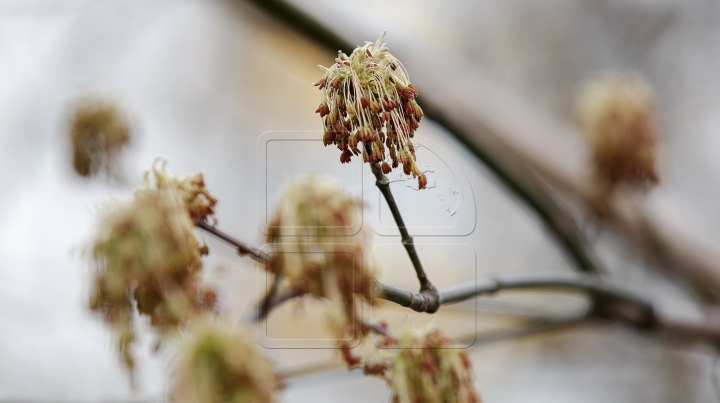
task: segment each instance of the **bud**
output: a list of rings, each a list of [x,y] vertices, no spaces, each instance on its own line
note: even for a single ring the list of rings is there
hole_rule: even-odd
[[[425,189],[427,186],[428,181],[426,176],[423,172],[422,174],[418,175],[418,185],[419,189]]]
[[[366,96],[362,96],[361,98],[360,96],[361,106],[364,108],[366,108],[370,106],[370,101],[368,97]]]
[[[329,109],[327,105],[325,104],[320,104],[320,105],[316,110],[315,112],[320,114],[320,117],[323,117],[329,114]]]
[[[84,177],[95,176],[101,171],[108,175],[114,174],[120,153],[128,145],[130,138],[130,132],[126,118],[119,112],[117,108],[108,102],[97,99],[86,99],[79,102],[74,111],[70,123],[69,132],[73,157],[73,166],[76,173]]]
[[[649,88],[639,77],[626,75],[600,77],[587,82],[580,94],[577,104],[578,119],[582,128],[586,133],[592,149],[592,157],[597,183],[603,193],[610,193],[620,185],[645,188],[656,184],[659,180],[656,169],[656,157],[658,137],[658,128]]]
[[[418,93],[408,78],[407,73],[400,62],[391,54],[383,43],[384,33],[376,43],[366,42],[363,46],[356,48],[349,57],[341,53],[330,68],[321,67],[325,74],[323,78],[331,86],[322,88],[321,105],[328,105],[331,111],[343,104],[349,113],[358,117],[345,128],[352,134],[357,134],[358,141],[362,142],[363,149],[378,138],[385,139],[389,149],[391,144],[399,151],[408,151],[407,140],[413,137],[423,113],[415,100]],[[386,160],[385,149],[381,149],[379,158],[374,155],[363,159],[366,163]],[[324,121],[325,131],[334,124],[334,120],[329,117]],[[371,128],[381,132],[372,136]]]
[[[403,173],[408,176],[410,175],[412,171],[411,167],[411,163],[403,163]]]
[[[281,388],[281,383],[273,368],[272,362],[256,348],[252,334],[249,330],[223,323],[218,325],[206,319],[193,325],[186,339],[181,343],[171,376],[172,376],[170,401],[174,403],[217,403],[232,402],[255,403],[276,402],[275,391]]]
[[[422,119],[424,116],[424,114],[422,110],[418,104],[414,102],[414,114],[416,118],[418,121]]]
[[[357,149],[358,143],[358,138],[359,134],[349,135],[348,143],[349,147],[354,150]]]
[[[389,383],[392,391],[394,403],[437,402],[458,403],[480,403],[473,386],[474,378],[471,364],[464,349],[453,348],[452,343],[437,330],[428,329],[420,330],[406,328],[398,339],[398,343],[402,348],[398,352],[390,368]]]
[[[320,88],[318,89],[322,89],[325,87],[326,83],[326,79],[324,78],[319,80],[312,85],[317,86]]]

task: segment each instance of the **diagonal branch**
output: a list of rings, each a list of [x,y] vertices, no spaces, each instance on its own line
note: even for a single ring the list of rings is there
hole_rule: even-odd
[[[379,163],[371,163],[371,169],[376,178],[376,184],[386,201],[390,209],[401,235],[401,241],[412,263],[420,283],[420,292],[427,297],[421,300],[424,311],[431,313],[438,309],[437,290],[428,278],[423,268],[414,245],[413,239],[409,234],[405,225],[398,207],[393,196],[389,185],[390,181],[383,173]]]
[[[443,108],[436,106],[441,103],[431,93],[422,95],[422,101],[418,100],[424,110],[426,117],[434,121],[456,137],[476,155],[497,177],[511,192],[533,210],[578,270],[590,273],[601,273],[606,271],[592,249],[591,244],[579,227],[576,221],[536,179],[520,161],[501,158],[492,148],[473,140],[473,136],[465,129],[456,123],[445,113]],[[283,21],[297,31],[334,52],[340,49],[349,53],[354,47],[330,29],[298,8],[282,0],[245,0]]]
[[[274,292],[270,291],[264,296],[250,312],[249,321],[257,322],[266,319],[269,314],[273,309],[287,301],[301,296],[307,293],[308,291],[307,287],[301,286],[295,286]]]
[[[196,220],[195,225],[198,228],[229,245],[234,247],[240,255],[247,255],[256,261],[262,263],[267,263],[267,254],[254,247],[248,245],[219,230],[213,226],[202,220]]]

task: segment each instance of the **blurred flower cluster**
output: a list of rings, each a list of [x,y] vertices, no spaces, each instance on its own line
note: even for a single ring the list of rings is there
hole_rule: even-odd
[[[200,271],[202,267],[201,256],[203,252],[193,232],[193,224],[183,192],[176,187],[154,188],[146,186],[137,190],[132,201],[114,205],[106,209],[100,219],[92,245],[93,273],[89,307],[111,325],[116,332],[117,346],[125,366],[132,372],[134,365],[131,349],[135,336],[133,321],[135,307],[140,315],[148,318],[152,327],[157,331],[158,343],[196,313],[213,309],[216,301],[215,292],[201,285]]]
[[[331,302],[328,306],[329,324],[339,340],[351,337],[361,330],[356,321],[356,294],[363,295],[369,302],[373,276],[368,263],[362,258],[369,241],[369,234],[366,229],[360,231],[355,238],[357,245],[351,243],[354,230],[362,220],[360,212],[362,203],[344,192],[341,186],[332,180],[316,176],[307,176],[290,181],[281,197],[272,220],[268,223],[267,242],[273,245],[267,269],[277,275],[282,275],[289,280],[294,287],[301,287],[314,297],[325,298]]]
[[[579,123],[587,135],[592,149],[592,157],[599,194],[606,197],[621,185],[643,188],[656,184],[659,180],[656,169],[656,159],[658,136],[658,128],[649,88],[639,77],[631,75],[604,75],[588,81],[580,93],[577,106]]]
[[[389,369],[390,374],[388,379],[393,395],[393,403],[437,402],[442,403],[476,403],[480,401],[473,387],[474,378],[471,364],[464,349],[453,348],[452,342],[441,334],[437,329],[432,328],[418,329],[406,327],[398,339],[398,345],[401,346]]]
[[[274,392],[281,387],[281,383],[274,371],[273,366],[269,359],[260,353],[256,348],[253,337],[248,330],[205,320],[199,320],[193,325],[189,336],[185,339],[180,347],[172,375],[173,381],[170,400],[175,403],[268,403],[275,402]]]
[[[420,189],[427,185],[427,179],[416,163],[415,148],[411,140],[424,113],[415,100],[418,94],[400,61],[389,52],[383,41],[384,33],[375,44],[369,42],[355,49],[349,57],[341,51],[330,68],[321,67],[325,73],[324,77],[314,84],[322,90],[321,103],[316,111],[323,118],[324,130],[323,140],[325,145],[334,144],[342,153],[340,159],[342,163],[349,162],[353,156],[362,153],[364,162],[380,163],[385,174],[402,164],[404,174],[417,178]],[[386,160],[389,153],[392,167]]]
[[[113,174],[119,154],[128,144],[130,140],[130,131],[126,120],[115,106],[104,100],[88,98],[80,101],[75,108],[70,124],[69,132],[72,149],[73,167],[76,173],[85,177],[93,176],[102,171],[106,174]]]
[[[166,169],[167,161],[158,157],[150,170],[146,172],[143,179],[146,186],[152,188],[173,190],[179,195],[192,219],[206,221],[209,217],[215,222],[214,211],[217,200],[209,192],[205,186],[203,174],[171,176]]]

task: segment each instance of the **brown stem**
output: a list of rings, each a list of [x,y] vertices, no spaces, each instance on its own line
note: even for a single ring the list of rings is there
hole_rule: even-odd
[[[439,306],[439,301],[437,297],[437,290],[428,278],[424,270],[414,245],[413,239],[409,234],[405,225],[398,207],[391,192],[389,179],[383,174],[380,163],[371,163],[371,169],[376,178],[376,185],[384,197],[389,207],[401,235],[401,241],[406,250],[414,268],[420,283],[420,293],[427,297],[421,299],[421,309],[425,312],[432,313],[436,311]]]
[[[226,243],[234,247],[240,255],[248,255],[256,261],[260,263],[267,264],[268,260],[267,254],[234,238],[202,220],[196,220],[195,226]],[[282,276],[277,274],[274,279],[271,288],[263,299],[264,302],[257,308],[254,317],[265,318],[271,309],[271,302],[278,291]]]
[[[268,262],[267,254],[234,238],[202,220],[196,220],[195,226],[227,244],[232,246],[237,250],[240,255],[247,255],[254,259],[254,260],[264,264]]]
[[[250,314],[249,320],[255,322],[266,319],[270,312],[275,308],[287,301],[303,295],[307,293],[307,288],[303,286],[296,286],[288,288],[273,293],[269,292],[253,309]],[[265,309],[262,307],[268,307]]]

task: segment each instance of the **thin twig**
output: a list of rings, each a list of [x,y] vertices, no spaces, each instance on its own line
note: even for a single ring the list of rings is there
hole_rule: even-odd
[[[272,300],[278,291],[280,284],[282,280],[282,275],[276,274],[270,289],[265,296],[263,300],[263,304],[260,305],[260,310],[257,315],[259,317],[265,318],[268,313],[270,308],[270,304]]]
[[[194,223],[196,227],[206,232],[216,238],[235,248],[241,256],[246,254],[256,261],[263,263],[267,263],[268,259],[267,254],[254,247],[248,245],[219,230],[213,226],[202,220],[198,220]]]
[[[249,321],[254,322],[260,321],[266,319],[270,312],[285,302],[303,295],[307,293],[307,288],[299,285],[283,289],[276,292],[271,295],[269,293],[261,299],[261,300],[250,312]],[[262,309],[265,305],[268,309]]]
[[[376,185],[384,197],[390,209],[401,235],[401,241],[412,263],[420,283],[420,292],[425,297],[418,301],[421,305],[421,309],[425,312],[432,313],[437,310],[439,303],[437,290],[427,276],[423,268],[416,250],[414,244],[413,238],[410,236],[393,196],[389,185],[390,181],[383,173],[379,163],[371,163],[371,169],[376,178]]]
[[[456,137],[476,155],[502,182],[506,187],[533,210],[551,233],[578,270],[591,273],[601,273],[606,271],[592,249],[591,244],[580,229],[575,220],[535,178],[520,162],[500,159],[490,148],[474,140],[469,132],[453,122],[433,98],[433,93],[423,93],[422,100],[418,100],[428,118],[434,121]],[[280,19],[300,33],[335,52],[339,49],[349,53],[355,47],[318,21],[294,6],[282,0],[246,0]]]

